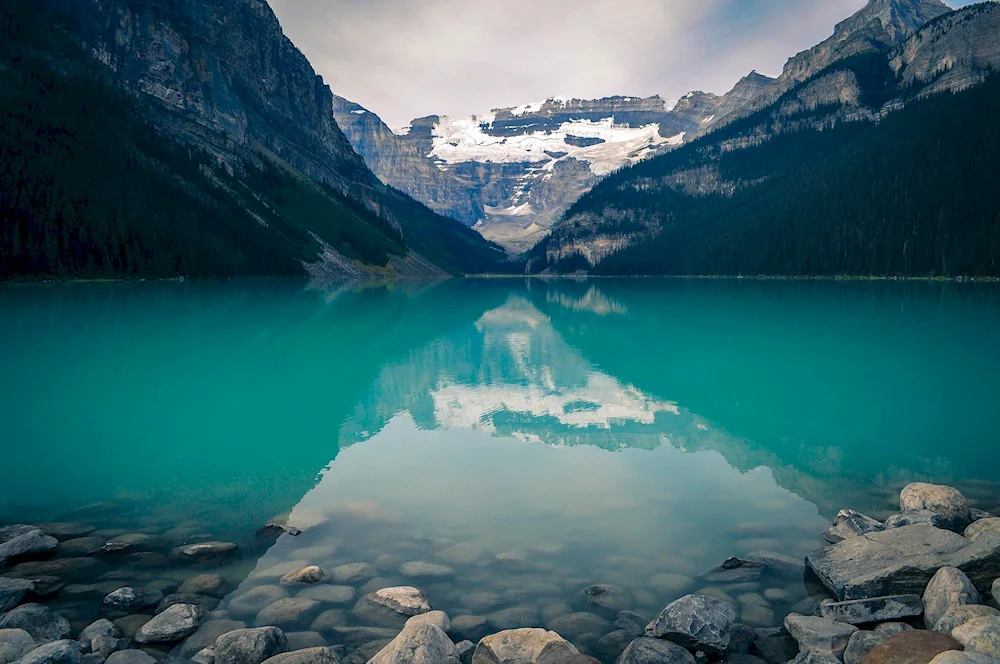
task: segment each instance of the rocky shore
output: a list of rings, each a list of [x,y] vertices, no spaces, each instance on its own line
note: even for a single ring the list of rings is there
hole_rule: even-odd
[[[299,559],[250,574],[255,583],[236,586],[220,572],[243,552],[236,543],[213,541],[200,532],[195,541],[173,545],[162,535],[97,530],[85,524],[65,523],[0,526],[0,664],[557,664],[709,664],[1000,664],[1000,519],[973,508],[956,488],[912,483],[900,494],[900,511],[882,522],[852,510],[842,510],[824,535],[828,545],[801,559],[770,551],[728,560],[698,578],[703,587],[668,604],[658,615],[646,615],[634,592],[615,584],[585,585],[564,602],[554,599],[539,610],[524,603],[503,609],[495,592],[463,590],[447,581],[482,554],[472,545],[458,543],[438,552],[447,564],[382,556],[375,563],[308,561],[309,546],[295,551]],[[275,521],[257,533],[264,546],[301,534],[300,529]],[[661,573],[652,584],[682,594],[693,580]],[[463,608],[441,611],[431,599],[447,590]],[[499,553],[490,565],[524,565],[522,553]],[[798,602],[783,586],[792,580],[812,593]],[[512,587],[505,593],[516,600],[525,590]]]

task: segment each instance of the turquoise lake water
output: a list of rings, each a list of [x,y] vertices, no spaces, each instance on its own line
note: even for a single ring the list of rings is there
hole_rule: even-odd
[[[643,280],[554,281],[501,279],[308,288],[296,282],[177,283],[13,286],[0,289],[0,445],[3,461],[0,522],[83,521],[105,530],[162,534],[178,528],[244,544],[265,521],[288,512],[307,532],[246,553],[225,571],[237,596],[251,586],[273,584],[277,571],[298,564],[376,563],[380,576],[355,585],[414,582],[399,575],[398,564],[413,560],[449,564],[455,574],[429,584],[433,602],[453,615],[533,606],[540,614],[589,583],[614,583],[629,590],[634,608],[649,615],[686,590],[704,589],[699,575],[729,557],[766,549],[798,557],[817,547],[830,518],[843,506],[884,517],[904,484],[918,479],[955,484],[983,510],[1000,508],[1000,407],[1000,286],[977,284]],[[769,604],[777,614],[810,592],[800,579],[778,584],[788,595]],[[467,606],[472,588],[497,600]],[[140,582],[169,572],[146,569],[133,572]],[[766,625],[767,612],[747,610],[751,620]],[[83,600],[61,598],[71,613]]]

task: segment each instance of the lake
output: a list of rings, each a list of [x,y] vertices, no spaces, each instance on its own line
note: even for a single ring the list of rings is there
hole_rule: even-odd
[[[914,480],[953,484],[984,510],[1000,509],[1000,466],[995,462],[1000,420],[1000,286],[986,284],[801,281],[468,279],[433,283],[347,284],[318,287],[290,281],[21,285],[0,288],[0,413],[4,480],[0,485],[0,523],[69,522],[86,525],[71,540],[143,535],[116,555],[91,555],[83,542],[61,544],[56,560],[92,556],[98,564],[56,573],[66,585],[44,599],[81,627],[101,613],[101,598],[117,586],[149,584],[168,592],[202,568],[181,566],[163,555],[179,544],[216,539],[239,544],[238,554],[211,569],[226,578],[217,619],[254,623],[267,602],[297,593],[277,583],[279,576],[310,563],[328,569],[327,588],[300,592],[317,600],[282,626],[302,638],[355,647],[372,634],[354,628],[386,628],[349,609],[361,594],[385,586],[416,585],[451,616],[485,616],[490,627],[546,625],[579,606],[581,589],[595,583],[615,586],[618,605],[651,617],[681,594],[696,591],[729,598],[753,627],[771,625],[817,589],[800,573],[742,584],[703,575],[727,558],[772,552],[796,560],[822,544],[821,534],[840,508],[851,507],[881,518],[893,511],[901,487]],[[278,516],[302,533],[259,539],[257,529]],[[569,637],[595,655],[596,627]],[[56,569],[31,562],[14,574],[39,574]]]

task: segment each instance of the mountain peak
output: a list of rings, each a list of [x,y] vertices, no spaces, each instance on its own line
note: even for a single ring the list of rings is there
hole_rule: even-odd
[[[876,19],[893,42],[898,43],[914,32],[925,23],[943,14],[950,12],[953,9],[941,0],[868,0],[868,4],[855,14],[836,26],[835,38],[843,39],[860,30],[867,28]]]

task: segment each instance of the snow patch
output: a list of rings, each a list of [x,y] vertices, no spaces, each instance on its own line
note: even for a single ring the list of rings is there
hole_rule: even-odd
[[[536,214],[529,203],[523,203],[525,204],[503,208],[488,206],[484,206],[484,209],[487,214],[502,216],[526,216]]]
[[[407,125],[406,127],[391,129],[392,133],[398,136],[405,136],[409,134],[412,129],[412,125]]]
[[[701,121],[704,124],[710,123],[715,118],[714,114],[710,116],[705,118]]]
[[[367,113],[367,111],[363,109],[356,109],[351,111],[352,114],[362,115]]]

